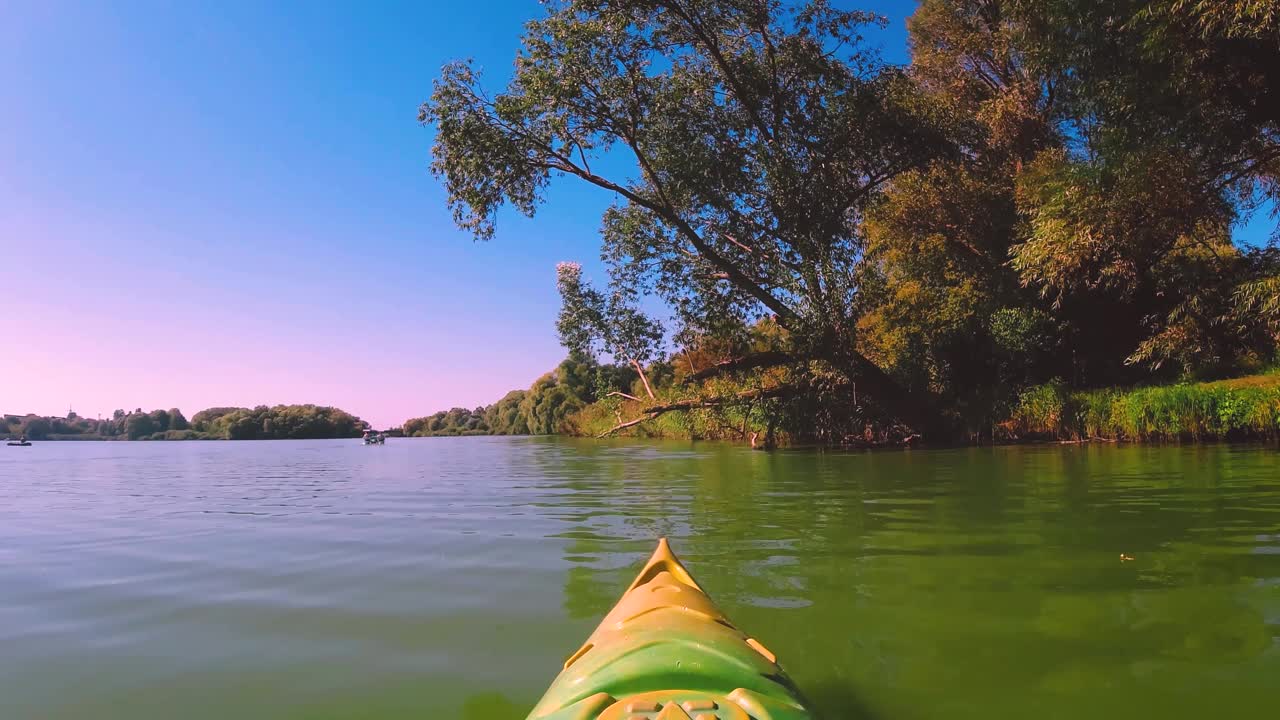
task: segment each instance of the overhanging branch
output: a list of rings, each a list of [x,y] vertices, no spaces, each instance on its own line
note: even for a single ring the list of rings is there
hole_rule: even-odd
[[[645,409],[640,417],[621,423],[598,435],[597,438],[603,438],[622,430],[656,418],[666,413],[677,411],[684,411],[722,406],[768,398],[782,397],[795,394],[800,389],[793,385],[782,385],[773,387],[741,392],[725,396],[709,398],[700,398],[652,406]]]
[[[687,376],[685,382],[695,382],[726,373],[783,365],[796,360],[790,354],[778,351],[767,351],[722,361]]]

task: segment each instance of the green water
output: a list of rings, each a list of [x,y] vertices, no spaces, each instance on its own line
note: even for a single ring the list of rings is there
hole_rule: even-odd
[[[1260,718],[1274,715],[1280,695],[1280,455],[1268,448],[1087,446],[867,453],[757,452],[723,446],[473,438],[396,441],[367,449],[354,441],[231,443],[44,443],[0,452],[0,718],[127,720],[183,718],[411,718],[519,720],[618,596],[662,534],[737,624],[764,641],[828,718],[1167,718]]]

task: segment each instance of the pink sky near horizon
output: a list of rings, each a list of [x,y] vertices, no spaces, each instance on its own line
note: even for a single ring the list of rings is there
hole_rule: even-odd
[[[0,413],[98,416],[120,409],[178,407],[189,416],[206,407],[309,402],[337,406],[384,428],[446,408],[490,403],[554,367],[564,354],[555,337],[555,262],[575,259],[598,269],[598,223],[607,195],[559,186],[537,220],[504,217],[497,240],[479,244],[453,226],[440,183],[428,173],[432,134],[415,120],[443,61],[473,55],[501,80],[512,63],[522,22],[542,11],[536,2],[464,5],[390,4],[376,11],[357,4],[276,5],[239,2],[211,5],[85,2],[0,6],[0,288],[5,296],[0,348]]]
[[[339,406],[381,427],[397,426],[405,419],[458,405],[470,407],[491,402],[512,388],[525,387],[564,355],[554,339],[553,264],[532,262],[503,271],[486,262],[503,248],[454,237],[456,257],[424,248],[425,262],[447,263],[453,272],[443,297],[421,297],[403,269],[372,267],[345,251],[305,267],[276,254],[223,266],[205,250],[169,259],[166,270],[101,253],[80,251],[85,236],[68,233],[69,241],[50,240],[9,253],[0,281],[10,294],[6,322],[7,352],[0,353],[0,413],[62,415],[71,407],[83,417],[108,416],[115,409],[179,407],[188,416],[208,406],[307,403]],[[496,308],[500,295],[483,300],[496,284],[517,285],[524,275],[543,277],[526,291],[536,302]],[[339,290],[373,285],[368,296]],[[476,288],[476,298],[457,291],[468,286]],[[325,289],[338,290],[326,299]]]

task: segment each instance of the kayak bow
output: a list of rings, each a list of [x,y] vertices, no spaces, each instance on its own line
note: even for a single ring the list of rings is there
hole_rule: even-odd
[[[658,548],[616,606],[607,615],[585,644],[565,662],[563,670],[530,714],[527,720],[813,720],[796,689],[765,645],[739,631],[714,604],[671,551],[666,539],[661,539]]]

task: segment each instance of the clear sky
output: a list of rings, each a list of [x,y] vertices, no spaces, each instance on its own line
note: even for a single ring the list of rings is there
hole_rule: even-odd
[[[207,406],[312,402],[339,406],[383,427],[454,405],[475,407],[528,384],[564,356],[555,339],[554,264],[575,259],[596,270],[598,219],[609,198],[582,186],[558,185],[536,220],[505,219],[494,242],[478,244],[452,226],[442,189],[427,171],[432,132],[416,124],[416,112],[443,62],[473,56],[496,84],[507,78],[523,22],[543,12],[535,0],[394,3],[120,2],[0,0],[0,287],[5,299],[0,344],[0,412],[107,415],[114,409],[179,407],[189,415]],[[905,59],[904,20],[914,3],[897,0],[868,4],[891,18],[891,28],[875,38],[893,61]]]

